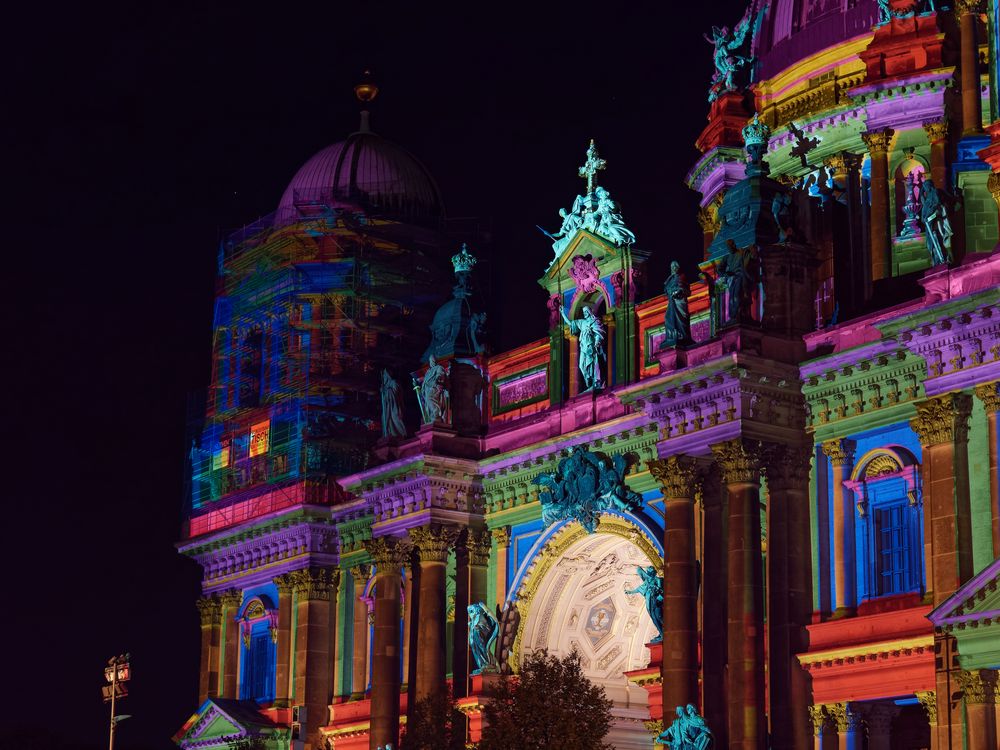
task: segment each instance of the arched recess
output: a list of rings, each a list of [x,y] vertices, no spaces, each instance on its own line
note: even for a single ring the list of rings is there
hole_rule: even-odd
[[[276,688],[276,650],[278,618],[278,610],[271,598],[263,593],[248,599],[242,606],[237,617],[241,637],[240,664],[240,698],[246,700],[254,700],[263,705],[274,701]]]
[[[648,614],[642,594],[625,594],[639,584],[637,566],[662,568],[662,554],[653,537],[634,520],[620,515],[603,514],[594,534],[588,534],[578,522],[568,522],[551,534],[529,559],[516,592],[516,601],[522,618],[513,651],[516,663],[535,650],[545,648],[552,654],[565,655],[575,647],[581,655],[584,673],[593,682],[601,686],[613,703],[614,726],[607,740],[619,748],[648,747],[649,737],[641,722],[647,718],[647,690],[630,683],[624,673],[648,666],[650,656],[646,644],[658,634]]]

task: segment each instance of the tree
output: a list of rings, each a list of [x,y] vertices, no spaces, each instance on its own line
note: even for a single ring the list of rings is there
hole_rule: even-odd
[[[491,698],[484,708],[486,724],[478,750],[614,750],[603,742],[611,726],[611,701],[606,698],[603,688],[591,683],[583,673],[580,654],[575,650],[565,657],[552,656],[545,650],[539,650],[525,658],[519,675],[501,677]]]
[[[451,694],[449,692],[429,696],[416,703],[407,722],[400,746],[400,750],[462,750],[465,746],[465,716],[455,708]]]

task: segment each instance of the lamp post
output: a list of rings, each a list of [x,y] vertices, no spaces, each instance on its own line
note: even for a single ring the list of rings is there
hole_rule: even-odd
[[[111,702],[110,717],[109,750],[113,750],[116,725],[119,721],[130,717],[125,715],[117,717],[115,713],[117,699],[126,697],[128,693],[124,683],[130,679],[129,653],[125,653],[109,659],[104,671],[105,680],[110,684],[103,687],[102,692],[105,702]]]

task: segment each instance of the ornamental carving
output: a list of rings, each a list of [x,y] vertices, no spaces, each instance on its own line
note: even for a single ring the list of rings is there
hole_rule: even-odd
[[[836,726],[838,732],[856,731],[862,727],[862,718],[851,703],[844,702],[839,703],[829,704],[826,707],[829,715]]]
[[[983,12],[983,0],[956,0],[954,5],[956,13],[959,17],[963,15],[970,14],[976,15]]]
[[[928,142],[932,144],[938,143],[944,141],[947,136],[947,123],[943,120],[923,122],[923,128],[927,136]]]
[[[850,465],[853,459],[854,446],[852,441],[841,439],[835,439],[824,442],[821,447],[824,454],[831,460],[831,464],[835,467],[847,466]]]
[[[815,704],[808,707],[810,718],[813,724],[815,734],[819,736],[830,723],[830,718],[827,713],[825,705],[820,704]]]
[[[727,484],[742,483],[758,484],[760,475],[759,464],[760,455],[759,446],[745,442],[740,439],[735,439],[712,445],[711,449],[722,474],[723,479]]]
[[[413,543],[408,539],[403,539],[392,537],[378,537],[365,542],[365,547],[377,567],[377,574],[389,572],[391,568],[398,568],[407,563],[413,550]]]
[[[212,596],[198,598],[196,602],[200,617],[202,627],[207,627],[216,626],[221,624],[222,610],[222,604],[218,597]]]
[[[694,498],[698,476],[693,459],[682,456],[671,456],[664,459],[647,461],[646,464],[652,476],[661,486],[664,498]]]
[[[975,387],[975,394],[978,399],[982,401],[987,414],[993,414],[1000,410],[1000,392],[998,392],[998,382],[982,384]]]
[[[228,611],[237,609],[241,606],[243,599],[243,592],[235,589],[230,589],[219,595],[219,600],[222,607]]]
[[[469,558],[469,564],[476,566],[488,566],[491,549],[491,534],[488,530],[476,531],[469,528],[465,547]]]
[[[864,474],[865,479],[872,479],[899,472],[902,468],[898,461],[892,456],[888,454],[878,454],[865,465]]]
[[[290,573],[286,573],[275,577],[273,581],[278,591],[279,595],[286,595],[291,593],[293,585],[293,581]]]
[[[370,576],[371,566],[370,564],[363,564],[350,567],[349,570],[356,587],[360,587],[362,589],[366,584]]]
[[[889,127],[885,129],[861,133],[861,137],[865,143],[869,151],[872,156],[887,154],[895,131]]]
[[[573,256],[572,263],[568,270],[568,274],[574,281],[579,292],[590,293],[596,290],[598,286],[600,278],[600,273],[598,269],[596,260],[589,254],[581,256]]]
[[[509,526],[502,526],[491,530],[492,539],[496,544],[498,548],[504,548],[509,546],[511,538],[511,530]]]
[[[965,394],[946,394],[916,404],[917,416],[910,420],[910,425],[924,447],[963,441],[967,438],[968,420],[971,408],[971,397]]]
[[[454,547],[461,530],[456,527],[438,526],[428,526],[409,529],[409,538],[417,552],[420,562],[435,562],[442,563],[446,562],[450,550]]]
[[[629,513],[639,512],[643,506],[642,497],[627,486],[624,477],[629,465],[629,459],[620,454],[610,457],[603,453],[591,451],[580,445],[573,447],[570,456],[559,462],[557,472],[539,474],[533,482],[540,487],[539,498],[542,505],[542,520],[545,527],[561,520],[577,520],[589,534],[596,530],[599,515],[603,512],[614,510]]]
[[[764,447],[764,468],[769,490],[807,490],[809,480],[811,451],[807,448],[775,444],[771,444]]]
[[[996,702],[997,679],[997,672],[993,670],[962,671],[958,673],[957,678],[967,703],[992,705]]]
[[[916,691],[915,695],[927,715],[929,724],[932,726],[937,726],[937,704],[935,691]]]
[[[325,568],[310,568],[293,571],[290,575],[294,592],[300,600],[311,600],[326,601],[330,599],[331,589],[335,591],[339,582],[339,569],[329,570]]]

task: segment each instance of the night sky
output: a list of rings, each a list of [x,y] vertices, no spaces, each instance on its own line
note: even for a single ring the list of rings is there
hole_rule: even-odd
[[[274,209],[286,184],[308,156],[357,129],[359,107],[351,89],[367,66],[382,90],[372,109],[372,129],[416,153],[437,179],[450,217],[476,217],[493,238],[476,270],[487,304],[494,352],[541,337],[546,325],[545,294],[536,283],[552,254],[536,223],[553,230],[584,183],[575,175],[591,136],[609,165],[599,181],[611,191],[641,247],[653,252],[645,296],[657,293],[670,259],[680,259],[690,275],[702,251],[695,196],[682,182],[697,155],[692,143],[705,123],[712,51],[701,33],[742,15],[743,2],[567,4],[559,14],[539,1],[529,5],[473,3],[435,11],[427,3],[369,3],[273,4],[264,11],[247,5],[183,4],[19,4],[5,22],[3,145],[6,309],[3,322],[6,433],[3,552],[8,578],[2,617],[5,649],[0,747],[95,748],[107,745],[107,710],[99,697],[106,658],[130,650],[134,674],[117,748],[163,748],[197,704],[199,569],[174,551],[184,507],[186,400],[209,381],[214,260],[221,235]]]

